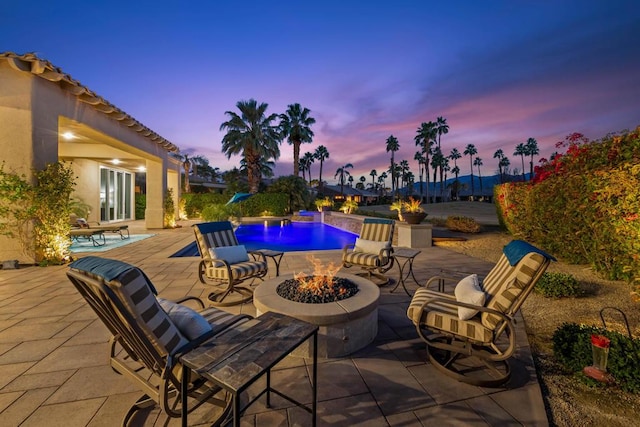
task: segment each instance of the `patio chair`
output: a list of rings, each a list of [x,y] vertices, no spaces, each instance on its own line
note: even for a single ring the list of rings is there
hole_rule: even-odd
[[[261,280],[268,272],[268,265],[265,255],[259,252],[247,251],[244,245],[240,245],[233,229],[231,222],[227,221],[202,223],[193,225],[197,245],[201,256],[201,260],[198,267],[198,275],[201,282],[208,285],[207,279],[219,288],[207,296],[212,305],[219,306],[229,306],[250,301],[253,296],[253,290],[250,286],[256,278]],[[238,285],[250,279],[249,287]],[[227,298],[234,293],[240,294],[240,298]],[[249,254],[255,259],[250,261]]]
[[[98,222],[90,222],[83,218],[80,218],[72,214],[70,221],[71,220],[72,229],[82,229],[99,230],[105,232],[110,232],[119,234],[122,240],[129,239],[130,237],[130,233],[127,224],[120,224],[104,225]]]
[[[490,387],[498,386],[510,379],[511,371],[508,360],[516,350],[515,323],[514,317],[554,257],[523,241],[515,240],[506,245],[498,262],[480,283],[475,275],[467,275],[463,278],[437,276],[430,279],[423,288],[419,288],[414,295],[406,314],[415,325],[419,336],[426,342],[429,361],[440,371],[460,381],[475,385]],[[454,295],[443,292],[446,282],[455,283]],[[438,292],[428,288],[434,284],[438,284]]]
[[[136,384],[144,393],[125,414],[122,425],[126,426],[137,411],[157,404],[169,417],[180,417],[182,409],[180,392],[182,377],[182,367],[177,361],[179,356],[187,353],[223,331],[242,328],[251,317],[244,315],[233,315],[216,308],[209,308],[199,313],[183,305],[157,298],[154,286],[141,270],[124,262],[96,257],[85,257],[71,263],[67,276],[111,333],[109,359],[111,368]],[[220,388],[197,377],[192,377],[189,382],[187,396],[192,398],[187,411],[191,412],[205,403],[221,407],[218,421],[225,419],[230,407],[230,398]],[[204,303],[195,297],[188,297],[183,300],[196,301],[203,309]]]
[[[360,234],[355,243],[347,245],[343,248],[342,265],[346,268],[357,266],[364,270],[364,274],[371,280],[372,276],[378,279],[375,283],[381,286],[388,284],[389,279],[383,274],[393,266],[393,261],[391,257],[392,251],[392,242],[394,227],[394,221],[386,219],[365,218],[362,225]]]

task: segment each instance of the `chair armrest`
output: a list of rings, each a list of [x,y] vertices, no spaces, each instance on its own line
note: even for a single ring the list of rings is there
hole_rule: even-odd
[[[355,244],[348,244],[343,247],[343,258],[348,252],[350,248],[353,251],[355,248]]]
[[[433,283],[437,283],[438,285],[438,291],[443,292],[439,289],[444,289],[444,283],[457,283],[461,280],[460,279],[446,276],[438,275],[439,276],[434,276],[428,279],[428,280],[424,286],[425,288],[429,289],[429,288]],[[441,286],[442,283],[442,288]]]
[[[265,254],[259,251],[247,251],[247,253],[253,257],[254,261],[257,261],[259,257],[260,258],[262,259],[260,260],[266,263],[267,261]]]
[[[176,300],[175,302],[179,304],[190,301],[194,301],[199,305],[200,309],[204,309],[205,305],[203,301],[199,298],[194,296],[188,296]]]
[[[445,298],[441,298],[435,297],[428,300],[421,306],[421,310],[423,310],[429,305],[436,303],[443,303],[451,306],[462,307],[477,310],[480,312],[484,312],[496,315],[508,323],[514,323],[514,318],[494,309],[489,308],[484,306],[480,306],[472,304],[460,302],[454,299]]]

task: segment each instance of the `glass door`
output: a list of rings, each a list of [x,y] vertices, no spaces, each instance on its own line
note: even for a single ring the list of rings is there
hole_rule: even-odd
[[[133,177],[131,173],[122,170],[118,170],[105,167],[101,167],[100,172],[100,221],[108,222],[113,221],[120,221],[132,219],[132,213]]]

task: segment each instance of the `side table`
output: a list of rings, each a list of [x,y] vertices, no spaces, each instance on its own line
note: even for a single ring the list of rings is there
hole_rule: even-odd
[[[256,250],[252,252],[257,252],[263,254],[265,257],[270,258],[273,260],[276,267],[276,277],[280,276],[279,275],[279,269],[281,260],[283,256],[284,252],[266,249],[259,249],[261,250]]]
[[[411,276],[415,283],[419,285],[413,271],[413,262],[415,258],[422,251],[414,249],[400,247],[402,248],[395,248],[391,256],[397,264],[399,269],[399,277],[395,287],[389,292],[394,292],[401,283],[405,292],[408,296],[412,296],[406,287],[405,281]],[[405,269],[408,265],[408,269],[405,274]]]
[[[266,393],[266,406],[270,408],[270,392],[275,393],[312,414],[312,426],[316,426],[317,392],[317,340],[318,326],[281,314],[268,312],[254,319],[256,323],[245,330],[239,332],[232,329],[217,336],[183,355],[179,356],[179,361],[184,365],[182,381],[182,425],[187,427],[187,391],[190,375],[192,371],[226,390],[232,395],[233,425],[239,427],[241,414],[248,407]],[[313,337],[312,398],[311,408],[275,389],[271,385],[271,369],[300,345]],[[267,375],[265,388],[242,408],[240,406],[240,394],[244,391],[263,375]]]

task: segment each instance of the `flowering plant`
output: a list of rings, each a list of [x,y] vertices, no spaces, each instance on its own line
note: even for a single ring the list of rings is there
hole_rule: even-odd
[[[592,334],[591,337],[591,342],[594,346],[602,348],[609,348],[610,346],[610,339],[602,335]]]

